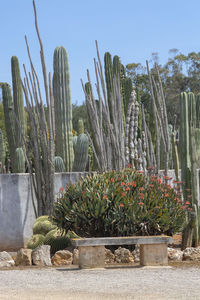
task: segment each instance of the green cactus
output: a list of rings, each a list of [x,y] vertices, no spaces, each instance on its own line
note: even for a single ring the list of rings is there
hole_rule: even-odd
[[[47,215],[43,215],[39,217],[35,220],[34,225],[38,222],[49,221],[49,216]]]
[[[11,159],[11,162],[14,162],[15,156],[15,148],[16,150],[15,144],[16,146],[15,139],[15,135],[14,118],[12,108],[13,110],[13,104],[10,86],[6,83],[2,84],[2,90],[3,102],[4,114],[6,131],[9,148],[10,155]]]
[[[77,142],[78,136],[73,136],[73,147],[75,153],[75,149]]]
[[[4,171],[3,170],[3,168],[5,164],[5,155],[6,157],[5,151],[5,147],[4,143],[3,134],[2,130],[0,130],[0,161],[1,165],[0,172]]]
[[[15,160],[13,165],[13,169],[15,173],[25,173],[25,158],[24,153],[22,148],[17,148],[15,152]]]
[[[75,172],[83,172],[85,171],[88,159],[88,152],[89,142],[88,137],[87,135],[83,133],[84,134],[80,134],[78,137],[75,149],[75,156],[73,170]]]
[[[185,202],[187,200],[192,201],[192,205],[195,210],[195,214],[193,215],[188,214],[188,223],[184,231],[183,240],[183,247],[190,247],[192,244],[192,235],[195,242],[195,246],[199,245],[198,244],[198,202],[197,179],[197,168],[199,168],[200,162],[200,128],[196,127],[198,123],[199,116],[197,114],[199,111],[199,98],[195,99],[194,93],[181,93],[181,116],[180,139],[181,143],[180,147],[181,151],[181,159],[182,181],[184,182],[184,186],[183,193]],[[192,199],[188,199],[188,190],[191,190],[192,195]],[[192,226],[193,230],[189,230]]]
[[[24,146],[23,138],[25,137],[26,133],[26,123],[24,105],[23,88],[22,90],[20,71],[18,58],[16,56],[12,56],[11,61],[12,78],[13,94],[13,99],[15,118],[14,117],[15,129],[15,148],[23,148]]]
[[[44,241],[45,237],[44,235],[40,234],[36,234],[32,236],[29,240],[27,244],[27,248],[29,249],[33,249],[37,248],[37,247],[42,245]]]
[[[60,156],[56,156],[55,159],[55,172],[61,173],[59,172],[65,172],[65,166],[63,160]]]
[[[55,103],[55,122],[56,144],[56,155],[62,157],[64,161],[66,170],[68,172],[72,171],[73,164],[74,158],[73,144],[72,125],[72,108],[70,90],[69,82],[70,84],[69,73],[68,60],[67,53],[64,47],[57,47],[54,52],[54,63],[53,86],[53,91]]]
[[[71,242],[69,238],[65,235],[61,236],[56,236],[58,237],[52,236],[48,238],[45,237],[45,239],[44,244],[46,245],[50,245],[51,249],[50,248],[51,255],[55,254],[57,251],[62,250],[70,246],[71,246]]]
[[[45,235],[50,231],[56,228],[56,226],[52,224],[49,220],[44,220],[46,221],[38,221],[34,223],[33,228],[33,233],[36,234],[40,234]]]
[[[84,134],[84,123],[82,119],[79,119],[78,122],[78,135],[82,134],[83,132]]]

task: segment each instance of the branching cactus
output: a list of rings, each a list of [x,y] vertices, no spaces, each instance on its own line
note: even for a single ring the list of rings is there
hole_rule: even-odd
[[[68,172],[72,171],[73,164],[74,158],[73,141],[72,128],[72,108],[70,90],[70,82],[69,73],[68,58],[67,53],[64,47],[57,47],[54,52],[54,63],[53,86],[53,90],[55,105],[55,122],[56,144],[56,152],[57,156],[59,156],[63,158],[65,165],[67,173]]]
[[[16,141],[15,148],[24,147],[23,138],[25,137],[26,133],[26,123],[24,106],[24,102],[23,91],[21,83],[20,70],[18,58],[16,56],[12,56],[11,61],[12,78],[13,94],[14,114],[15,114],[14,118],[15,128],[15,143]]]

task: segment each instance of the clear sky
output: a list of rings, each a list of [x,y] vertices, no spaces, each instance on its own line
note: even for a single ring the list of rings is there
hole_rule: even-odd
[[[151,57],[151,52],[159,52],[160,62],[165,62],[168,56],[168,50],[175,47],[185,54],[192,51],[200,51],[200,0],[194,0],[101,0],[36,0],[39,27],[44,46],[47,67],[47,71],[53,71],[53,53],[55,48],[61,45],[65,47],[68,53],[70,71],[72,103],[80,104],[85,100],[80,81],[80,77],[86,82],[86,71],[88,67],[93,75],[93,59],[96,55],[95,40],[98,40],[102,61],[104,53],[108,51],[113,55],[119,55],[124,65],[133,62],[143,62]],[[41,76],[41,70],[39,52],[39,46],[34,25],[34,17],[32,0],[0,0],[0,78],[0,82],[11,82],[11,68],[10,64],[11,56],[16,55],[20,62],[22,76],[22,63],[26,64],[27,69],[29,69],[27,54],[24,38],[25,33],[28,37],[33,61],[37,71]]]

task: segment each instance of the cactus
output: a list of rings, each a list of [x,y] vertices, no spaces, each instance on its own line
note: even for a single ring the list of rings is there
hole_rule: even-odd
[[[16,56],[12,56],[11,61],[12,78],[13,94],[14,113],[15,115],[14,121],[15,125],[15,148],[20,148],[24,147],[23,137],[24,138],[26,134],[26,122],[25,118],[24,101],[23,92],[21,82],[20,71],[18,58]]]
[[[188,194],[187,192],[188,188],[192,193],[192,205],[195,211],[192,215],[188,214],[188,223],[183,236],[183,247],[190,247],[192,243],[192,235],[194,239],[195,245],[198,245],[198,202],[197,179],[197,168],[199,168],[200,154],[200,128],[197,128],[199,116],[197,114],[199,111],[199,104],[200,104],[198,96],[196,100],[193,93],[187,93],[183,92],[185,93],[181,93],[181,116],[180,139],[181,145],[180,146],[181,153],[181,159],[182,181],[184,182],[184,186],[183,193],[185,201],[191,199],[187,199]],[[189,230],[189,228],[193,228],[193,230]]]
[[[33,233],[36,234],[40,234],[45,235],[50,231],[56,228],[56,226],[52,224],[49,220],[44,220],[46,221],[38,221],[34,223],[33,228]]]
[[[17,148],[15,152],[15,158],[13,166],[13,169],[15,173],[25,173],[25,158],[24,153],[22,148]]]
[[[55,172],[65,172],[65,166],[63,160],[60,156],[56,156],[55,159]]]
[[[51,249],[50,248],[51,255],[55,254],[57,251],[62,250],[70,246],[71,246],[71,242],[69,238],[65,235],[61,236],[57,236],[57,237],[52,236],[48,238],[45,237],[44,244],[46,245],[50,245]]]
[[[78,136],[73,136],[73,147],[75,153],[75,149],[77,142]]]
[[[33,249],[37,248],[37,247],[42,245],[44,241],[45,237],[44,235],[40,234],[36,234],[32,236],[29,240],[27,244],[27,248],[29,249]]]
[[[78,122],[78,135],[82,134],[83,132],[84,134],[84,123],[82,119],[79,119]]]
[[[2,172],[5,164],[5,155],[6,157],[5,152],[5,148],[4,144],[3,133],[1,129],[0,132],[0,162],[1,164],[0,173]]]
[[[85,134],[83,133],[78,136],[77,141],[75,148],[75,156],[73,170],[75,172],[79,172],[77,171],[83,172],[85,171],[88,159],[88,151],[89,143],[88,136]]]
[[[15,133],[14,122],[13,113],[12,108],[13,110],[13,104],[10,86],[6,83],[2,85],[3,106],[4,110],[5,124],[7,137],[8,141],[9,149],[11,160],[13,162],[15,158],[15,148],[16,150],[15,144],[16,146],[15,139]]]
[[[55,103],[55,122],[56,144],[56,152],[57,156],[59,156],[63,158],[65,165],[66,171],[69,172],[72,170],[74,158],[73,144],[72,125],[72,108],[70,92],[69,79],[69,73],[68,60],[67,53],[64,47],[57,47],[54,52],[54,63],[53,86],[53,91]]]
[[[38,222],[49,221],[49,216],[47,215],[43,215],[39,217],[35,220],[34,225]]]

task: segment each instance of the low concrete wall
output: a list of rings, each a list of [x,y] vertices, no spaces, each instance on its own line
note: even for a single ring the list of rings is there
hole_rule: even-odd
[[[35,218],[32,201],[30,189],[30,178],[29,174],[1,174],[0,177],[0,251],[4,250],[8,250],[13,251],[25,246],[28,240],[32,234],[32,228]],[[58,193],[61,186],[62,188],[71,181],[73,183],[77,182],[81,176],[86,176],[87,173],[55,173],[55,192]],[[36,199],[34,199],[34,200],[36,204]]]

